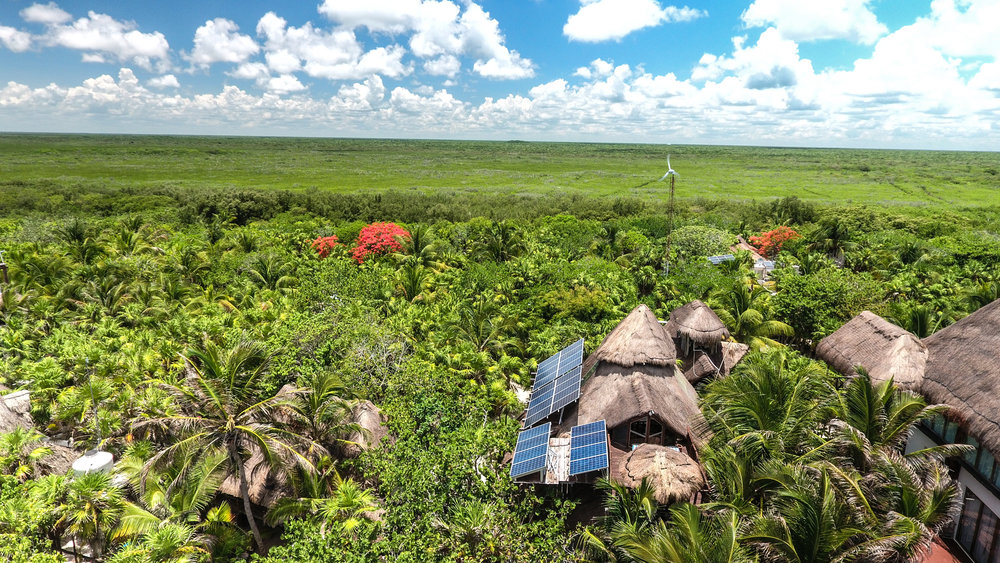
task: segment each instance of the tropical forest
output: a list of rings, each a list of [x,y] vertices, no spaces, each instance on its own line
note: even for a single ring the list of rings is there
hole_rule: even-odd
[[[820,341],[866,310],[923,339],[1000,298],[1000,178],[989,153],[956,153],[949,166],[931,172],[932,152],[678,146],[6,135],[0,171],[0,560],[27,563],[481,561],[485,562],[918,562],[955,519],[963,498],[945,462],[972,447],[945,443],[912,451],[904,446],[916,427],[947,416],[947,407],[888,381],[839,373],[815,355]],[[693,300],[706,304],[746,355],[729,370],[696,383],[698,414],[689,420],[704,486],[688,498],[664,500],[652,478],[628,485],[599,473],[591,483],[556,487],[512,478],[511,461],[539,363],[582,338],[586,357],[636,308],[643,305],[662,321]],[[678,174],[661,181],[669,152]]]

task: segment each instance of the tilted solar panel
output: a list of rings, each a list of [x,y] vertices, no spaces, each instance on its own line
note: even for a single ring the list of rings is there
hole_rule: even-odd
[[[530,427],[547,417],[552,413],[552,403],[555,387],[555,382],[553,381],[533,391],[530,398],[525,418],[525,428]]]
[[[581,390],[582,376],[582,365],[578,365],[558,378],[555,382],[552,407],[549,412],[556,412],[565,407],[579,398]]]
[[[557,378],[565,373],[569,370],[583,363],[584,340],[580,339],[562,350],[558,353],[546,359],[539,363],[534,383],[532,388],[538,388]]]
[[[516,479],[545,469],[551,426],[551,422],[546,424],[520,432],[516,444],[511,467],[511,477]]]
[[[576,475],[602,469],[607,469],[609,465],[606,424],[604,420],[577,426],[571,428],[570,475]]]

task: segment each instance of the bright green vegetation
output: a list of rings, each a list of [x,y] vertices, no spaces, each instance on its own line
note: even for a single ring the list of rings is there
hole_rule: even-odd
[[[31,391],[34,431],[0,436],[0,560],[58,562],[52,542],[64,536],[116,563],[154,561],[557,561],[614,556],[620,560],[730,560],[829,561],[854,553],[861,561],[904,560],[945,523],[955,492],[934,455],[901,456],[902,431],[935,412],[915,397],[835,376],[808,357],[815,342],[864,309],[882,314],[922,337],[1000,296],[1000,208],[970,197],[959,206],[859,206],[789,198],[761,200],[689,198],[677,205],[670,276],[661,275],[669,223],[664,202],[624,196],[601,184],[607,198],[545,193],[537,177],[514,164],[509,155],[529,150],[541,171],[552,160],[593,170],[635,150],[653,175],[665,148],[586,145],[571,159],[563,145],[83,137],[12,137],[1,158],[7,183],[0,191],[0,243],[12,276],[0,302],[0,384]],[[738,339],[757,349],[732,376],[701,388],[702,409],[713,433],[701,455],[712,484],[703,506],[657,507],[646,492],[607,491],[611,518],[583,530],[571,516],[579,498],[511,484],[503,459],[513,448],[522,409],[512,384],[527,386],[537,362],[582,336],[589,353],[632,308],[645,302],[661,317],[694,298],[716,309]],[[427,154],[411,177],[431,170],[446,147],[479,163],[470,191],[430,190],[345,193],[324,189],[255,189],[242,164],[305,161],[282,178],[306,178],[320,146],[376,145]],[[752,288],[747,257],[713,268],[703,255],[726,252],[728,243],[785,224],[803,235],[783,248],[773,294]],[[98,445],[115,454],[125,486],[104,477],[41,476],[47,453],[42,437],[73,438],[78,453]],[[356,263],[348,251],[363,226],[372,221],[396,221],[412,234],[399,252]],[[288,484],[273,507],[249,505],[244,462],[255,455]],[[240,155],[231,187],[176,155],[213,143]],[[386,415],[389,438],[356,456],[354,406],[370,400]],[[87,154],[118,154],[131,139],[147,152],[160,142],[175,153],[135,157],[149,180],[110,174],[115,158],[89,160]],[[485,181],[480,174],[491,158],[473,150],[477,145],[502,152],[527,187],[508,188]],[[344,244],[322,260],[309,243],[332,234]],[[441,185],[451,185],[466,157],[443,158]],[[723,163],[725,154],[776,150],[691,147]],[[31,162],[48,146],[53,167]],[[354,163],[371,167],[375,155],[361,150]],[[873,153],[886,158],[920,158],[916,153]],[[973,171],[983,155],[963,153]],[[267,555],[255,552],[259,543],[276,544]],[[389,176],[405,178],[402,165]]]
[[[664,199],[668,194],[668,184],[654,182],[663,175],[668,152],[681,176],[677,196],[733,199],[796,196],[803,200],[954,208],[1000,203],[1000,159],[996,153],[604,144],[328,139],[54,135],[7,135],[0,136],[0,185],[138,187],[228,187],[348,192],[363,191],[437,190],[549,194],[560,193]]]

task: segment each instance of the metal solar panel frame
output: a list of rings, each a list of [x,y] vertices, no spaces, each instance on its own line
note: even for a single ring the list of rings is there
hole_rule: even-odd
[[[578,399],[580,396],[582,380],[582,365],[578,365],[563,375],[555,381],[551,412],[556,412],[567,406]]]
[[[533,390],[529,401],[525,416],[525,428],[531,427],[552,414],[552,401],[555,389],[555,381],[553,381],[537,389]]]
[[[511,465],[510,473],[513,480],[524,476],[546,470],[549,444],[549,437],[551,430],[551,422],[543,425],[525,430],[519,433]]]
[[[583,363],[583,356],[584,340],[581,338],[564,348],[556,354],[542,361],[538,366],[534,383],[533,388],[538,388],[561,376],[571,369]]]
[[[595,422],[576,426],[571,429],[570,462],[569,475],[573,476],[609,468],[608,438],[605,419]]]

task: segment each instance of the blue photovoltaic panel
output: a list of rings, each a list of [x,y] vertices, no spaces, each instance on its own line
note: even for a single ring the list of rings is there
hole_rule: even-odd
[[[533,387],[538,388],[557,378],[565,373],[569,370],[583,363],[584,340],[580,339],[562,350],[558,353],[541,362],[538,367]]]
[[[547,417],[552,413],[552,402],[555,386],[555,382],[551,382],[543,386],[534,390],[529,401],[525,418],[525,427],[530,427]]]
[[[549,412],[556,412],[578,399],[580,395],[582,376],[582,365],[578,365],[558,378],[555,382],[552,407]]]
[[[520,432],[518,436],[511,467],[511,477],[516,479],[545,469],[551,426],[550,422],[541,426]]]
[[[734,260],[735,256],[731,254],[727,254],[725,255],[709,256],[708,259],[712,264],[717,265],[723,262]]]
[[[576,475],[602,469],[607,469],[609,465],[608,458],[607,433],[605,421],[601,420],[592,423],[576,426],[571,429],[570,475]]]

